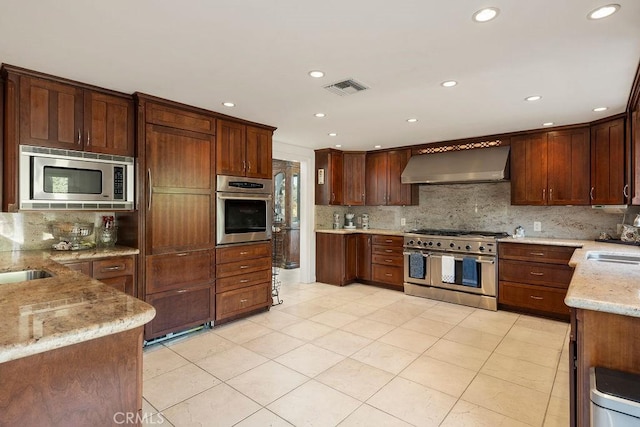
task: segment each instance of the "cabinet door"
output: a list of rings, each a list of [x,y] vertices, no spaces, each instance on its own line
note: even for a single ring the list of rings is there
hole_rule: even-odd
[[[417,203],[417,197],[414,198],[414,189],[418,189],[414,185],[406,184],[402,184],[401,179],[401,175],[411,156],[411,149],[395,150],[388,152],[388,164],[387,205],[401,206],[406,205],[411,205]]]
[[[324,149],[322,150],[316,150],[315,161],[316,172],[315,195],[315,204],[320,205],[341,205],[343,198],[343,152],[332,149]]]
[[[216,174],[236,176],[244,176],[246,169],[246,126],[233,122],[218,120],[217,124],[216,147]]]
[[[86,275],[91,277],[92,275],[92,265],[91,261],[80,261],[78,262],[64,263],[65,266],[70,269],[76,271],[80,272]]]
[[[388,159],[387,152],[366,153],[365,180],[365,191],[366,205],[387,205],[387,200],[388,164],[387,159]]]
[[[76,150],[82,150],[83,106],[83,90],[75,86],[42,79],[20,76],[20,144],[33,145]]]
[[[350,283],[356,280],[357,274],[357,235],[345,235],[344,262],[345,265],[344,270],[344,274],[343,283]]]
[[[624,135],[624,119],[618,119],[591,127],[591,204],[626,204],[624,193],[625,182]]]
[[[548,205],[590,205],[589,194],[590,168],[590,150],[589,131],[585,128],[567,131],[548,132]]]
[[[84,139],[84,150],[89,151],[115,155],[134,156],[134,109],[132,100],[124,98],[95,92],[87,90],[84,96],[84,128],[85,132]]]
[[[213,266],[213,251],[194,251],[174,254],[150,256],[146,256],[146,294],[160,293],[166,291],[182,288],[192,287],[209,283],[213,281],[213,276],[212,272]]]
[[[130,275],[124,275],[126,276],[109,277],[111,278],[100,279],[101,282],[118,290],[132,296],[135,296],[135,283],[134,276]]]
[[[371,248],[371,236],[367,234],[359,234],[357,238],[357,248],[356,275],[358,279],[365,280],[371,280],[371,265],[372,261]]]
[[[345,265],[344,235],[327,233],[316,233],[316,281],[336,285],[342,285],[343,281]]]
[[[364,205],[365,201],[365,171],[366,153],[343,153],[343,204],[353,206]]]
[[[212,285],[207,285],[203,286],[176,290],[150,295],[145,298],[145,301],[153,306],[156,311],[156,315],[153,320],[145,325],[145,339],[149,339],[187,328],[200,325],[213,320],[214,312],[214,294]]]
[[[246,129],[246,177],[272,179],[272,132],[268,130],[264,129],[247,126]]]
[[[213,178],[213,136],[154,125],[147,125],[146,130],[147,187],[145,193],[146,198],[147,220],[146,224],[148,253],[153,254],[189,250],[210,248],[214,246],[214,212],[213,208],[215,193]]]
[[[547,205],[547,133],[540,134],[527,135],[512,138],[511,143],[511,204],[516,205]]]

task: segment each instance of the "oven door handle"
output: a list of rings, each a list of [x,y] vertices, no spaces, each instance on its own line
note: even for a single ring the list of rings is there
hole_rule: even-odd
[[[479,263],[491,264],[495,264],[495,259],[475,259],[476,262]],[[454,257],[454,260],[457,261],[463,261],[463,258],[460,258]],[[441,258],[443,256],[441,255],[435,255],[434,253],[433,257]]]
[[[431,257],[430,256],[430,254],[428,253],[422,253],[421,255],[425,258]],[[403,255],[410,255],[413,253],[411,252],[403,252]]]
[[[260,195],[242,193],[242,195],[233,195],[222,193],[217,193],[217,198],[223,200],[245,200],[249,199],[254,200],[262,200],[269,201],[272,199],[272,195],[268,194],[258,194]]]

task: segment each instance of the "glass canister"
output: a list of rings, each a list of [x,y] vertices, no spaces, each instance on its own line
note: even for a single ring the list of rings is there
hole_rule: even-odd
[[[96,237],[96,242],[98,247],[114,247],[117,240],[117,228],[115,225],[115,221],[113,216],[102,216],[102,226],[98,229]]]

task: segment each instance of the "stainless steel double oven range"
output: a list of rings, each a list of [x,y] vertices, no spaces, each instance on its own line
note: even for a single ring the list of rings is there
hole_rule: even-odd
[[[498,276],[497,239],[509,235],[506,233],[423,229],[404,234],[404,288],[406,294],[430,298],[460,304],[491,310],[497,310],[497,286]]]

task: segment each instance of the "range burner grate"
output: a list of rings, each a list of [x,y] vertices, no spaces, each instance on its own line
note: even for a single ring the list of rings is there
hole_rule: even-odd
[[[461,230],[447,229],[419,229],[410,231],[410,233],[425,235],[440,236],[453,236],[457,237],[464,236],[490,237],[497,238],[507,237],[510,235],[505,232],[474,231]]]

